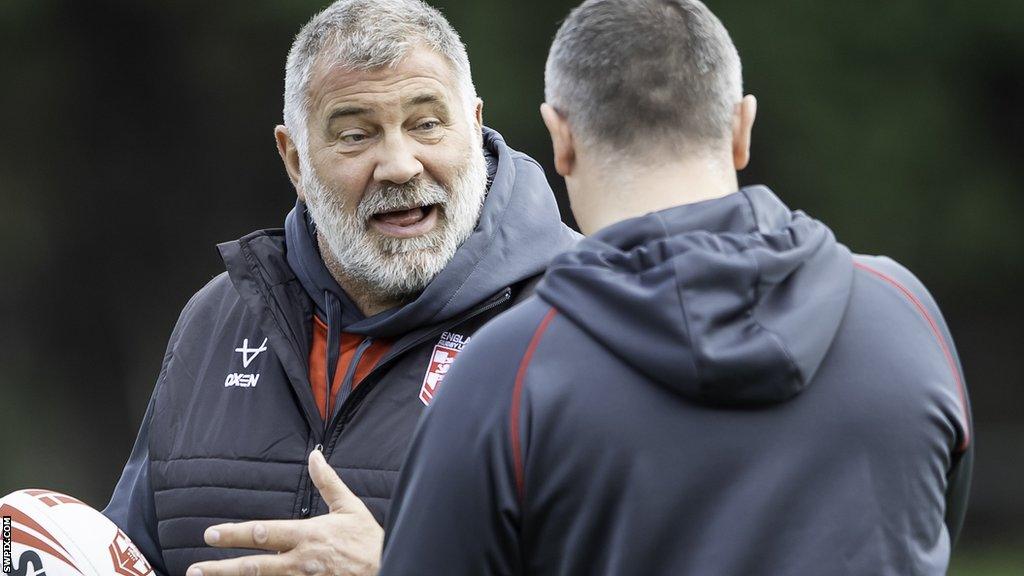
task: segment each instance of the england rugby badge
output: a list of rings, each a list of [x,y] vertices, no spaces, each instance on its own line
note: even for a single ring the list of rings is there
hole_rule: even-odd
[[[429,406],[437,392],[441,383],[448,372],[457,355],[470,340],[470,338],[453,332],[444,332],[439,341],[434,347],[428,368],[424,378],[419,397],[424,404]]]

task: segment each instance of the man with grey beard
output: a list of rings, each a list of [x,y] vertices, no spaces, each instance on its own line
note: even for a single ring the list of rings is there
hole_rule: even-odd
[[[298,34],[287,60],[283,125],[275,127],[278,149],[299,200],[281,230],[262,230],[219,246],[227,270],[191,298],[175,327],[135,447],[105,513],[138,545],[158,573],[209,576],[244,574],[373,574],[377,570],[392,489],[418,418],[434,396],[461,349],[483,324],[527,295],[550,258],[574,244],[577,236],[560,222],[553,197],[538,163],[508,147],[499,134],[482,126],[482,104],[473,87],[465,47],[443,16],[419,0],[339,0],[312,19]]]

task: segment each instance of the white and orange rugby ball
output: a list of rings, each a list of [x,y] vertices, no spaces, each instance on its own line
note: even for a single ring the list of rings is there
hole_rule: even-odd
[[[28,489],[14,492],[0,499],[0,514],[3,520],[3,573],[15,576],[145,576],[155,574],[147,561],[131,541],[117,526],[95,509],[72,497],[48,490]]]

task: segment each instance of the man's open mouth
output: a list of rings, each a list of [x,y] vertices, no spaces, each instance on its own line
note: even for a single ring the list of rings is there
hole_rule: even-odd
[[[438,204],[399,209],[375,214],[370,219],[371,225],[383,234],[394,237],[403,238],[418,236],[426,233],[433,229],[437,220]]]

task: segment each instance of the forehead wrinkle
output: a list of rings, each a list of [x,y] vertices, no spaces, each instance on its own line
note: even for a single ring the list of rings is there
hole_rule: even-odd
[[[363,88],[357,85],[359,92],[349,92],[346,88],[339,94],[324,94],[323,117],[327,123],[339,117],[349,116],[360,117],[389,117],[396,113],[405,113],[418,106],[431,105],[443,112],[449,112],[449,107],[443,93],[431,86],[421,86],[418,77]]]
[[[427,92],[433,92],[444,101],[451,100],[459,89],[456,79],[449,65],[437,54],[431,50],[427,52],[414,52],[393,66],[369,70],[353,69],[336,62],[329,64],[322,60],[316,63],[309,87],[313,110],[323,110],[325,102],[329,104],[334,95],[346,98],[365,96],[378,99],[380,93],[402,91],[406,84],[419,81],[427,85]]]

